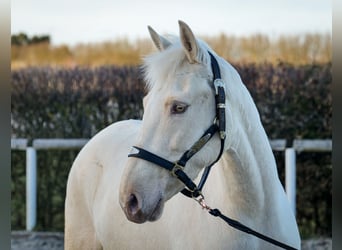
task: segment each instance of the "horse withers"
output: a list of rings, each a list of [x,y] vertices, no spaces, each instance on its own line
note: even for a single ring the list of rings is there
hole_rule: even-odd
[[[261,233],[298,249],[300,248],[300,238],[295,218],[279,179],[273,154],[254,102],[236,70],[228,63],[217,55],[207,44],[196,38],[190,28],[184,22],[179,21],[180,37],[163,37],[149,27],[150,35],[158,51],[144,59],[144,70],[148,93],[143,99],[144,112],[142,121],[128,120],[115,123],[102,130],[90,140],[80,152],[73,164],[68,178],[65,208],[65,249],[247,249],[278,249],[274,245],[228,226],[223,221],[211,216],[195,202],[179,193],[186,185],[175,175],[175,171],[169,171],[158,166],[158,162],[138,157],[127,157],[135,154],[141,149],[168,161],[177,163],[189,149],[200,148],[187,159],[186,166],[177,166],[189,179],[197,183],[204,168],[216,161],[222,148],[222,155],[212,168],[201,194],[211,206],[219,208],[221,212]],[[225,94],[224,104],[217,105],[217,87],[213,84],[214,78],[211,55],[217,61]],[[219,133],[214,133],[202,144],[203,134],[216,123],[224,124],[224,141]],[[224,122],[218,121],[217,106],[224,107]]]

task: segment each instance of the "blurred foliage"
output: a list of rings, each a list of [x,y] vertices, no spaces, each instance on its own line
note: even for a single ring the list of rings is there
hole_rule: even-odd
[[[235,65],[243,81],[248,88],[259,110],[263,124],[270,138],[287,138],[288,140],[306,138],[331,138],[331,127],[332,105],[331,86],[332,80],[331,63],[320,65],[306,65],[298,67],[283,63],[279,63],[276,67],[270,64],[264,64]]]
[[[115,41],[89,44],[79,44],[71,47],[66,45],[53,46],[48,42],[42,47],[40,43],[20,42],[30,40],[24,33],[16,35],[12,35],[12,49],[11,63],[12,69],[15,69],[30,66],[48,66],[46,65],[67,67],[82,66],[96,66],[113,64],[119,66],[126,65],[137,65],[141,63],[141,59],[140,55],[146,55],[155,49],[149,39],[139,39],[131,41],[126,38],[120,38]],[[257,34],[246,37],[229,36],[225,34],[221,34],[217,36],[203,38],[220,56],[233,63],[271,63],[275,65],[280,61],[297,65],[302,65],[316,63],[326,63],[331,61],[331,34],[309,33],[308,34],[289,36],[280,36],[276,38],[271,38],[267,35]]]
[[[142,118],[142,98],[145,93],[145,87],[138,67],[101,66],[92,68],[76,67],[70,69],[51,67],[32,67],[12,71],[12,94],[11,115],[12,137],[23,138],[90,138],[97,132],[115,121],[132,118]],[[332,137],[331,130],[331,63],[296,66],[286,63],[279,63],[275,65],[268,63],[258,64],[234,64],[255,101],[267,133],[271,139],[284,138],[291,142],[295,138],[315,139]],[[303,238],[319,235],[331,236],[331,174],[332,170],[331,153],[298,153],[297,166],[297,218]],[[35,230],[63,230],[65,188],[69,170],[79,150],[67,151],[51,150],[53,151],[38,151],[38,224]],[[12,150],[12,230],[25,229],[25,154],[20,151]],[[280,178],[284,184],[284,152],[275,152]]]
[[[11,36],[11,43],[12,45],[21,46],[32,44],[46,43],[50,43],[50,37],[49,35],[33,36],[31,39],[27,34],[23,33],[18,33],[20,34],[15,34]]]

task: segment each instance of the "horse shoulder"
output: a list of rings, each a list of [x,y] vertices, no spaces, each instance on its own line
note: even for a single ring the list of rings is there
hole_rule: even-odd
[[[72,166],[68,177],[65,210],[66,223],[65,227],[66,233],[66,240],[73,241],[70,237],[78,234],[80,239],[87,239],[92,242],[95,234],[94,216],[94,202],[102,185],[103,187],[104,173],[109,172],[114,172],[115,168],[120,168],[120,158],[127,158],[127,153],[125,156],[122,152],[128,152],[130,143],[128,138],[133,138],[137,133],[141,122],[133,120],[128,120],[115,123],[103,129],[97,134],[81,149]]]
[[[105,128],[95,135],[82,149],[79,153],[74,162],[69,175],[68,186],[79,185],[81,192],[88,196],[93,196],[97,187],[98,181],[101,177],[103,171],[105,171],[109,168],[112,168],[120,164],[112,164],[116,162],[115,157],[123,157],[119,153],[127,140],[137,133],[140,126],[140,122],[136,120],[126,120],[124,121],[116,122]],[[125,152],[129,150],[128,145],[124,148]]]

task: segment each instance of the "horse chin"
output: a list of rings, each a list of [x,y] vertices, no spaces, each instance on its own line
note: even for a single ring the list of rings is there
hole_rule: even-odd
[[[163,211],[164,205],[164,201],[161,199],[160,199],[157,204],[156,206],[150,215],[147,219],[147,220],[151,222],[156,221],[161,217]]]

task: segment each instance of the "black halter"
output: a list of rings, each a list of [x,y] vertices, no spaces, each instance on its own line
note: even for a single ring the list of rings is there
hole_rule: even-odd
[[[174,162],[169,161],[137,146],[133,146],[138,152],[129,154],[128,157],[136,157],[153,163],[171,172],[171,175],[178,178],[186,187],[181,192],[188,197],[195,198],[196,201],[213,216],[219,217],[229,225],[236,229],[252,235],[285,249],[294,250],[297,249],[264,235],[259,233],[235,220],[232,219],[224,215],[217,209],[212,209],[205,203],[203,195],[201,191],[206,181],[212,166],[221,158],[223,151],[226,134],[225,127],[225,93],[224,84],[222,80],[218,63],[214,56],[208,51],[211,59],[211,66],[213,73],[213,82],[215,90],[216,113],[216,117],[213,124],[207,129],[200,139],[195,142],[181,157],[178,161]],[[213,137],[217,131],[219,134],[221,145],[219,154],[215,161],[205,168],[198,186],[193,182],[183,170],[185,167],[187,162]]]
[[[173,176],[177,177],[180,181],[184,183],[186,187],[180,192],[189,197],[197,197],[201,195],[201,191],[206,181],[212,166],[219,160],[222,155],[224,147],[224,143],[226,135],[225,130],[225,93],[223,81],[222,81],[219,67],[216,58],[209,52],[211,60],[211,66],[213,73],[213,80],[215,91],[216,113],[216,117],[213,124],[207,129],[200,139],[195,142],[180,158],[177,162],[172,162],[158,156],[146,150],[136,146],[133,147],[139,152],[129,154],[128,157],[136,157],[153,163],[170,171]],[[183,170],[185,167],[187,162],[213,137],[216,132],[219,132],[220,140],[221,142],[220,151],[215,161],[205,168],[198,186],[193,182]]]

